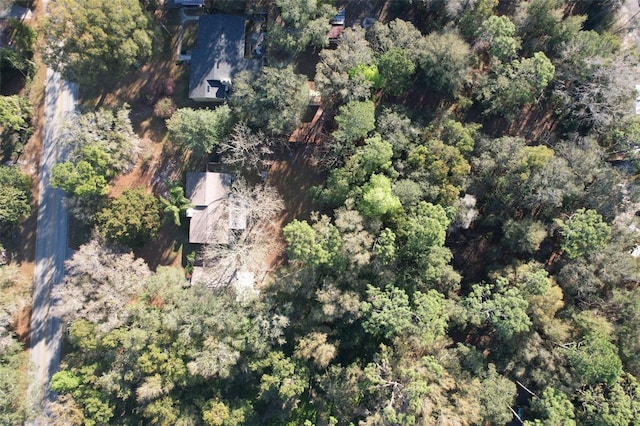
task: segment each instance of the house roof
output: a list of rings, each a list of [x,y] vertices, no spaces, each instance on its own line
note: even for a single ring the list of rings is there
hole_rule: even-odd
[[[204,6],[204,0],[173,0],[175,5],[178,6],[192,6],[199,7]]]
[[[33,14],[32,10],[15,4],[9,7],[3,7],[0,4],[0,19],[13,18],[23,21],[25,20],[29,20],[32,18]]]
[[[190,210],[189,242],[200,244],[215,243],[224,244],[228,242],[229,234],[229,210],[226,206],[233,175],[222,173],[199,172],[187,173],[186,186],[186,194],[194,208]]]
[[[191,54],[190,71],[189,98],[196,99],[224,100],[228,89],[235,74],[246,69],[258,69],[261,63],[256,60],[245,59],[245,19],[240,16],[221,14],[199,16],[196,45]]]

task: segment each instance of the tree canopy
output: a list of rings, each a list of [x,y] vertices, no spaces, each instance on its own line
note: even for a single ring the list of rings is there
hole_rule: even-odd
[[[68,80],[95,85],[101,84],[103,80],[121,77],[134,66],[140,64],[152,56],[155,36],[151,21],[137,0],[121,0],[106,2],[99,0],[82,1],[74,0],[54,1],[43,30],[47,44],[45,55],[47,63],[55,68],[60,69]]]
[[[302,75],[294,72],[291,66],[281,69],[264,66],[257,77],[247,71],[238,74],[234,80],[234,86],[230,101],[234,112],[241,120],[247,122],[252,128],[258,128],[277,135],[286,135],[290,133],[298,126],[309,102],[309,91],[306,84],[306,78]]]
[[[107,239],[120,242],[134,248],[138,248],[154,237],[161,224],[160,215],[160,202],[152,195],[147,193],[143,187],[125,190],[122,195],[114,199],[95,216],[98,227]]]
[[[0,195],[0,226],[5,227],[15,225],[28,216],[31,211],[31,181],[29,177],[21,172],[17,167],[7,166],[2,165],[0,168],[0,185],[3,189]]]
[[[172,117],[168,119],[166,123],[171,135],[175,137],[177,142],[182,144],[196,155],[203,155],[211,152],[220,144],[222,140],[230,131],[232,127],[233,121],[230,107],[225,104],[214,109],[203,109],[181,108],[176,111]]]
[[[347,25],[339,39],[328,42],[326,31],[335,10],[324,1],[276,0],[264,20],[260,14],[246,28],[266,27],[267,64],[259,73],[235,75],[228,106],[179,109],[166,123],[170,140],[192,152],[193,167],[210,151],[220,154],[221,169],[235,177],[216,214],[216,224],[230,227],[226,240],[185,251],[186,269],[158,267],[153,271],[124,247],[138,248],[158,230],[161,208],[177,225],[189,204],[177,182],[161,202],[140,188],[106,200],[107,185],[134,162],[135,138],[110,138],[102,133],[128,133],[129,125],[117,131],[120,113],[92,120],[107,124],[72,137],[73,157],[54,171],[54,183],[97,197],[96,240],[79,248],[68,263],[65,284],[52,289],[55,313],[68,323],[67,352],[50,385],[59,395],[47,410],[54,424],[90,424],[445,425],[632,425],[640,413],[640,301],[638,190],[640,123],[633,111],[635,55],[625,28],[612,27],[610,17],[619,2],[534,0],[524,2],[412,0],[392,2],[377,19],[357,22],[351,2],[345,7]],[[306,127],[318,143],[286,143],[309,101],[306,80],[311,78],[322,95],[316,121]],[[174,251],[185,231],[166,226],[159,243],[176,235]],[[237,2],[215,2],[216,7],[238,9]],[[232,226],[231,218],[246,219],[246,226]],[[260,12],[248,1],[245,14]]]

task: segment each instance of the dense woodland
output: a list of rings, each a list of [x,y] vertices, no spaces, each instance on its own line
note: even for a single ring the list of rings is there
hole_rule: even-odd
[[[633,111],[639,47],[624,40],[629,23],[618,17],[619,0],[395,0],[386,5],[387,19],[346,28],[337,45],[328,43],[329,20],[344,2],[276,0],[269,2],[210,2],[207,12],[267,13],[265,65],[258,75],[238,74],[228,104],[216,107],[175,106],[168,88],[154,114],[166,120],[169,141],[197,158],[213,152],[239,176],[233,190],[250,207],[249,226],[228,244],[203,247],[197,258],[221,270],[241,270],[279,250],[273,222],[288,200],[257,178],[302,120],[308,101],[307,76],[298,71],[301,58],[316,57],[314,81],[324,106],[324,144],[308,148],[308,167],[325,182],[313,187],[314,212],[289,221],[281,231],[285,258],[255,294],[239,294],[230,286],[189,285],[182,269],[163,267],[152,270],[131,252],[153,239],[164,219],[180,227],[188,204],[180,181],[160,195],[136,187],[109,198],[109,184],[139,161],[140,143],[129,118],[129,106],[85,111],[72,119],[63,137],[70,155],[53,170],[53,185],[65,189],[74,219],[97,231],[69,260],[66,282],[54,291],[57,312],[68,325],[65,356],[50,385],[58,396],[46,409],[47,424],[276,425],[594,425],[640,426],[640,265],[634,251],[640,241],[637,228],[640,121]],[[51,48],[43,52],[48,63],[85,85],[95,85],[106,75],[126,75],[154,54],[163,35],[154,19],[163,2],[143,1],[58,0],[40,32]],[[19,424],[28,414],[21,401],[15,367],[20,351],[10,321],[24,299],[16,289],[0,311],[0,424]],[[24,195],[0,201],[0,225],[8,230],[29,213],[28,185],[12,167],[1,167],[0,182]],[[3,141],[19,141],[28,133],[29,107],[21,98],[2,96],[0,102]],[[10,265],[0,267],[2,292],[18,287],[19,278]],[[347,14],[357,12],[355,3],[347,3]],[[105,51],[113,52],[113,61],[103,61]]]

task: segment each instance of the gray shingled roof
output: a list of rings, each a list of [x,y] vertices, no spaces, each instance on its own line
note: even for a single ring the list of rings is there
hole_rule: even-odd
[[[260,63],[255,60],[248,60],[244,58],[245,42],[245,19],[239,16],[220,14],[200,16],[199,21],[196,45],[191,54],[189,97],[193,99],[208,98],[214,100],[224,100],[226,96],[225,82],[230,85],[235,74],[246,69],[258,69]]]

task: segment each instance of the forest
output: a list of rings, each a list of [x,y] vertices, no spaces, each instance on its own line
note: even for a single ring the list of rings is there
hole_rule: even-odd
[[[621,0],[405,0],[381,1],[275,0],[237,2],[207,0],[204,11],[265,16],[265,62],[258,74],[238,73],[227,103],[214,107],[185,102],[166,81],[152,109],[175,152],[186,152],[192,167],[214,152],[237,178],[231,192],[249,209],[247,229],[233,234],[228,243],[203,245],[181,268],[148,265],[139,253],[167,226],[186,233],[185,180],[167,183],[162,192],[136,186],[114,194],[115,181],[142,161],[142,142],[133,120],[137,108],[124,102],[81,110],[62,137],[71,155],[53,168],[52,184],[67,191],[69,211],[78,225],[91,231],[68,262],[65,283],[53,291],[56,313],[66,325],[64,357],[50,384],[57,397],[45,407],[46,425],[434,425],[619,426],[640,425],[640,198],[636,181],[640,170],[640,121],[634,107],[639,61],[634,24],[624,14]],[[176,12],[153,0],[59,0],[38,32],[51,48],[42,52],[45,62],[87,87],[98,87],[103,79],[130,76],[163,50],[159,16]],[[0,267],[3,300],[0,312],[0,424],[18,424],[33,415],[24,404],[15,371],[21,352],[11,317],[29,298],[19,292],[21,278],[11,264]],[[321,143],[304,145],[304,179],[315,180],[303,188],[314,201],[311,209],[294,212],[280,184],[259,178],[290,147],[289,136],[303,121],[310,99],[309,79],[322,98]],[[0,226],[6,236],[29,212],[28,182],[12,167],[0,165],[0,183],[18,195],[0,194]],[[275,257],[275,266],[255,292],[242,292],[229,285],[206,285],[186,280],[195,265],[206,263],[211,274],[258,269]],[[28,131],[29,105],[18,97],[1,96],[0,118],[3,140],[20,141]],[[348,24],[337,43],[327,40],[331,19],[344,6]],[[112,50],[114,60],[104,61],[104,52]]]

